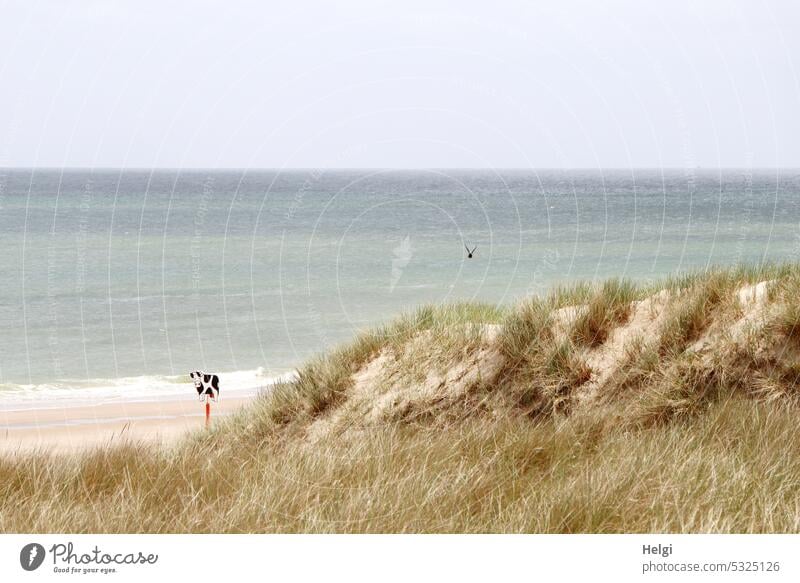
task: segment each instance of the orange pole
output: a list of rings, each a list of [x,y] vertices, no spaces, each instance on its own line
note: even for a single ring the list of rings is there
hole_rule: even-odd
[[[210,427],[210,402],[207,397],[205,408],[205,427],[208,428]]]

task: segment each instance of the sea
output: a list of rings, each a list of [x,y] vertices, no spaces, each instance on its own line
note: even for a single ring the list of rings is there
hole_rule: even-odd
[[[511,304],[527,296],[545,294],[555,285],[617,276],[648,282],[671,274],[733,264],[796,261],[800,256],[800,169],[491,170],[285,170],[5,169],[0,169],[0,406],[7,408],[24,405],[153,398],[191,393],[190,370],[219,373],[223,391],[252,391],[267,388],[277,379],[289,377],[305,360],[421,304],[472,301]]]

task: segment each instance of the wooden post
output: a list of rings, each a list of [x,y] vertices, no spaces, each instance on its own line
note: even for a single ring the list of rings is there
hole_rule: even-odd
[[[206,398],[205,409],[205,426],[207,430],[210,426],[210,398],[208,397]]]

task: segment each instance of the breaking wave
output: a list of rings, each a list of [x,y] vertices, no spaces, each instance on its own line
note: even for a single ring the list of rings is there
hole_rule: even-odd
[[[0,384],[0,410],[10,410],[53,407],[78,406],[122,401],[131,402],[196,396],[194,386],[186,374],[180,375],[156,375],[113,378],[63,379],[41,384]],[[268,390],[277,382],[294,378],[295,371],[277,372],[259,369],[214,373],[219,375],[222,395],[254,395]]]

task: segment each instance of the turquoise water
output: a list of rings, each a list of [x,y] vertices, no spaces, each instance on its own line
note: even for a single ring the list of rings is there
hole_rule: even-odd
[[[421,303],[476,299],[507,304],[529,293],[543,293],[556,282],[617,276],[645,279],[716,264],[796,259],[800,250],[800,170],[480,171],[102,171],[0,170],[0,323],[0,391],[8,395],[49,390],[123,390],[131,385],[146,393],[180,382],[188,370],[254,371],[239,378],[243,384],[289,371],[310,355],[349,337],[356,331]],[[464,244],[478,247],[473,259],[467,259]]]

